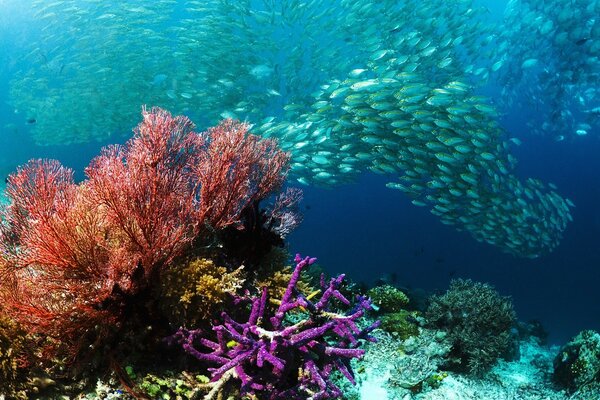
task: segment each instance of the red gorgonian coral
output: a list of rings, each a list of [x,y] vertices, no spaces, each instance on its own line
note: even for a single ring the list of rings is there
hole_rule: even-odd
[[[80,183],[74,183],[72,171],[53,160],[32,160],[9,177],[7,191],[11,203],[2,212],[0,231],[0,298],[7,313],[29,331],[48,335],[66,346],[72,355],[78,355],[82,345],[99,343],[117,328],[133,298],[153,286],[157,274],[177,257],[184,255],[199,237],[237,224],[244,208],[255,204],[280,188],[285,178],[289,156],[277,148],[276,142],[249,134],[247,125],[229,119],[201,134],[193,132],[194,125],[185,117],[173,117],[163,109],[142,110],[143,120],[134,131],[134,137],[124,145],[105,147],[86,169],[87,179]]]

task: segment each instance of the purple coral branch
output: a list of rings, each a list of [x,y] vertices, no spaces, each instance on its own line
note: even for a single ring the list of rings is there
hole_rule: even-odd
[[[333,298],[345,305],[351,304],[339,291],[344,275],[331,279],[327,285],[321,279],[323,294],[315,304],[299,294],[296,288],[303,269],[314,263],[317,259],[298,255],[294,259],[296,265],[275,315],[269,319],[264,319],[267,308],[267,288],[262,288],[260,297],[253,299],[249,319],[244,323],[236,322],[226,313],[222,314],[223,323],[212,328],[218,338],[216,342],[203,337],[200,330],[187,330],[182,328],[167,340],[180,343],[187,352],[200,360],[216,364],[218,368],[210,368],[212,382],[230,378],[234,372],[233,376],[241,381],[240,395],[254,395],[262,399],[300,398],[323,399],[337,398],[341,396],[341,390],[330,381],[329,376],[335,368],[354,384],[354,377],[349,364],[350,359],[362,357],[364,350],[358,349],[359,339],[375,340],[369,333],[378,326],[377,322],[362,330],[356,323],[371,306],[367,299],[358,295],[356,307],[346,314],[339,314],[329,310]],[[286,322],[287,313],[296,309],[301,310],[304,319],[292,325]],[[210,351],[205,353],[195,348],[196,343]],[[270,322],[270,326],[263,325]]]
[[[258,323],[259,319],[261,319],[264,315],[267,299],[267,293],[268,295],[267,287],[263,287],[262,290],[261,297],[253,301],[252,309],[248,323],[250,325],[254,325]]]
[[[287,312],[296,307],[290,306],[292,296],[296,290],[296,286],[300,277],[302,270],[306,267],[313,264],[316,260],[316,258],[305,257],[303,258],[297,253],[293,261],[296,262],[296,266],[292,274],[285,292],[281,300],[280,306],[275,315],[270,321],[275,329],[279,329],[281,323]]]

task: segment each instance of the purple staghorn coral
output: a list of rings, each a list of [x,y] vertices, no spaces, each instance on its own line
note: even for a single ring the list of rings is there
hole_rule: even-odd
[[[182,328],[168,340],[180,343],[187,352],[200,360],[219,365],[209,370],[211,374],[212,390],[205,398],[210,399],[215,397],[229,379],[235,378],[241,381],[240,394],[262,399],[328,399],[341,397],[341,391],[330,379],[331,373],[337,368],[350,382],[355,383],[350,364],[350,359],[361,357],[365,351],[358,348],[360,339],[375,341],[369,333],[378,326],[378,321],[365,329],[359,329],[356,322],[371,306],[366,297],[357,296],[357,305],[345,315],[330,310],[331,300],[336,299],[345,305],[350,305],[350,301],[343,296],[338,289],[344,278],[344,274],[332,279],[328,284],[321,277],[322,296],[314,303],[297,292],[296,285],[303,269],[314,263],[317,259],[295,255],[296,266],[275,315],[270,318],[265,317],[267,306],[267,289],[263,287],[261,296],[252,300],[252,307],[248,321],[244,323],[235,322],[227,313],[222,313],[223,323],[213,327],[216,337],[216,341],[205,338],[201,330],[189,330]],[[301,321],[292,324],[285,319],[287,313],[293,310],[300,310]],[[209,352],[197,350],[196,345],[204,346]]]

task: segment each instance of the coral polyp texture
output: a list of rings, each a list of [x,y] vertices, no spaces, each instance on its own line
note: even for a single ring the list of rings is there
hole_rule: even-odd
[[[359,296],[353,309],[346,313],[338,313],[334,308],[334,302],[348,306],[352,303],[338,291],[345,275],[332,278],[328,284],[321,282],[323,292],[319,300],[314,302],[299,294],[296,288],[302,270],[312,264],[315,258],[295,256],[296,265],[286,290],[274,315],[268,318],[266,314],[268,297],[266,287],[262,287],[261,296],[253,299],[250,314],[246,323],[237,322],[226,313],[222,313],[222,323],[213,327],[214,341],[209,333],[198,330],[181,329],[168,341],[180,343],[187,352],[202,361],[218,365],[211,370],[212,389],[205,398],[212,399],[222,394],[233,381],[239,382],[240,394],[262,399],[317,399],[340,398],[343,392],[331,381],[331,375],[337,368],[348,380],[355,383],[349,360],[363,356],[364,350],[358,348],[360,339],[374,341],[369,333],[378,326],[377,322],[361,330],[356,322],[371,306],[367,299]],[[289,312],[299,310],[302,316],[294,315],[294,323],[287,319]]]
[[[195,133],[193,123],[185,117],[175,117],[160,108],[142,109],[142,121],[134,131],[133,137],[124,146],[107,146],[86,168],[87,179],[75,184],[72,171],[54,160],[32,160],[8,177],[7,193],[10,203],[2,212],[0,231],[0,299],[5,313],[28,332],[42,334],[52,338],[71,357],[82,355],[82,349],[95,348],[117,337],[125,322],[145,314],[150,321],[154,315],[152,292],[161,274],[177,259],[186,255],[194,243],[214,236],[228,227],[243,230],[244,210],[257,207],[258,202],[280,189],[287,172],[288,155],[277,148],[275,140],[264,140],[248,132],[248,125],[229,119],[203,133]]]

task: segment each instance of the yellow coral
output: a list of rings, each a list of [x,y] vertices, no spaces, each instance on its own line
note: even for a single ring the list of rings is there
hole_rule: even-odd
[[[225,267],[215,265],[212,260],[205,258],[197,258],[190,261],[185,261],[170,268],[163,278],[161,285],[162,309],[174,325],[195,326],[200,321],[209,317],[217,311],[230,294],[234,293],[244,284],[243,266],[229,273]]]
[[[277,304],[283,296],[288,285],[292,274],[292,268],[288,265],[288,261],[291,257],[284,249],[275,248],[269,253],[261,263],[259,273],[254,286],[259,287],[267,287],[270,303]],[[310,283],[310,278],[302,274],[296,287],[303,296],[313,296],[317,293]]]

